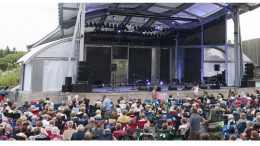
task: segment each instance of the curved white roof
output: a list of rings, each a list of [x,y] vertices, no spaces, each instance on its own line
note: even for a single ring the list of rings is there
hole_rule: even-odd
[[[58,40],[43,44],[34,48],[32,48],[30,52],[29,52],[17,61],[16,63],[26,63],[28,62],[33,58],[45,50],[51,47],[64,42],[70,41],[73,39],[71,38],[65,38]]]

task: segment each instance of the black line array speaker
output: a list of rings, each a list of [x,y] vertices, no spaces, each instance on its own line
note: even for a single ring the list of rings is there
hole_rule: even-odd
[[[214,71],[220,71],[220,65],[219,64],[215,64],[214,67]]]
[[[168,90],[177,90],[177,85],[169,85]]]

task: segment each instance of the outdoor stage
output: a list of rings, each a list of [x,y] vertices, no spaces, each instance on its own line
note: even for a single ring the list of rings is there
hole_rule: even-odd
[[[93,103],[99,99],[100,100],[103,95],[105,95],[115,101],[121,96],[123,96],[126,100],[127,101],[133,99],[139,99],[143,100],[149,98],[151,98],[151,92],[149,91],[138,91],[137,89],[133,90],[130,89],[133,87],[118,87],[120,91],[112,91],[111,88],[94,88],[92,93],[78,93],[50,92],[36,92],[34,93],[22,91],[19,96],[17,102],[22,103],[25,101],[36,101],[42,98],[48,97],[53,101],[56,103],[60,103],[63,101],[68,101],[68,99],[76,95],[79,95],[79,98],[86,98],[90,99],[91,103]],[[221,93],[225,96],[225,99],[228,95],[230,89],[235,90],[237,94],[244,95],[246,92],[253,93],[256,91],[254,90],[260,90],[260,87],[246,88],[226,87],[222,87],[219,89],[208,89],[204,90],[211,94],[218,95],[216,94]],[[175,90],[171,91],[165,90],[165,88],[160,92],[157,93],[167,93],[168,95],[172,95],[175,97],[178,93],[180,98],[184,98],[187,96],[193,96],[193,91],[191,90]],[[203,90],[199,91],[202,95]]]

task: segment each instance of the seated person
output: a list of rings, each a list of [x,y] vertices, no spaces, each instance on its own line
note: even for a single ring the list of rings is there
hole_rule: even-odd
[[[128,122],[127,127],[128,127],[132,128],[130,129],[132,134],[136,131],[137,127],[137,126],[133,118],[130,118],[129,123]]]
[[[122,129],[122,124],[121,123],[117,123],[116,126],[116,131],[113,132],[113,136],[117,139],[118,139],[118,137],[126,134],[127,133],[123,130]]]
[[[138,140],[155,140],[154,136],[150,131],[150,125],[147,123],[146,123],[143,128],[143,134],[142,132],[140,136],[139,136]]]
[[[135,140],[135,139],[133,135],[132,130],[130,127],[126,127],[125,129],[126,133],[125,134],[118,137],[118,140]]]
[[[103,130],[104,131],[99,134],[99,140],[113,140],[113,135],[112,137],[111,129],[107,128]]]
[[[149,122],[146,118],[145,114],[143,113],[141,113],[140,118],[141,119],[137,121],[137,124],[138,128],[143,129],[143,128],[146,123],[150,123]]]

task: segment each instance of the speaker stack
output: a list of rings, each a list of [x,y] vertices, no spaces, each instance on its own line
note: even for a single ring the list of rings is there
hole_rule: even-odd
[[[254,70],[254,64],[252,63],[248,63],[246,64],[245,65],[245,72],[244,79],[247,80],[253,80]]]
[[[85,82],[89,80],[89,65],[88,67],[87,62],[83,61],[80,61],[79,64],[78,77],[78,81],[81,82]]]
[[[65,80],[65,85],[62,85],[62,92],[72,92],[72,77],[66,77]]]
[[[255,68],[253,63],[249,63],[245,64],[245,73],[243,77],[243,80],[241,82],[241,87],[255,87],[255,81],[253,80],[254,74],[254,68]]]

